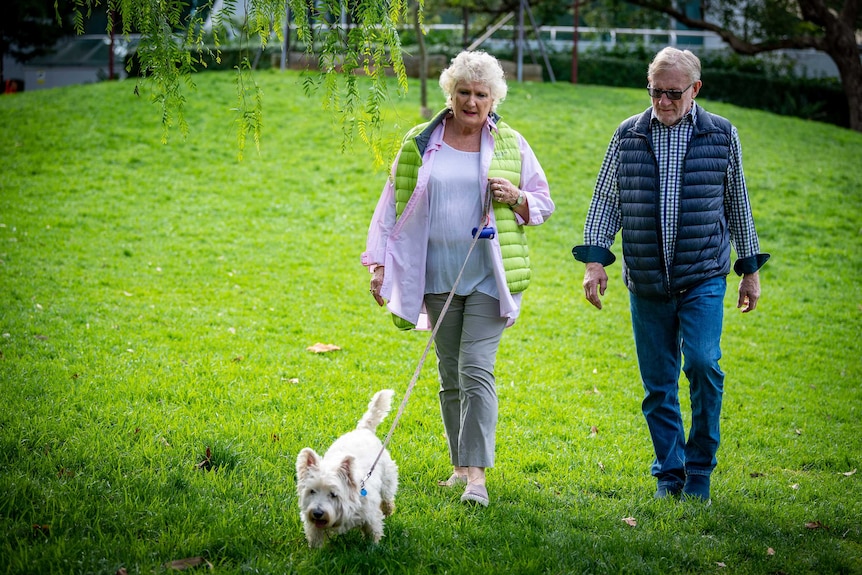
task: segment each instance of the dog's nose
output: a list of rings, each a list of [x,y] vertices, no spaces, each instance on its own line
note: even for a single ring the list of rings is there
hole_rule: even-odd
[[[312,512],[312,516],[314,520],[319,520],[323,518],[324,514],[323,510],[317,509]]]

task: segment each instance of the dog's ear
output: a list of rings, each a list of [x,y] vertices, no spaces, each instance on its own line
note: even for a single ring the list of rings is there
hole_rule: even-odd
[[[356,488],[356,484],[353,478],[352,468],[353,468],[355,462],[355,458],[351,455],[347,455],[342,461],[339,467],[339,472],[344,475],[347,485],[352,488]]]
[[[303,448],[300,452],[297,458],[296,467],[297,478],[301,480],[305,477],[309,469],[319,467],[319,456],[312,448]]]

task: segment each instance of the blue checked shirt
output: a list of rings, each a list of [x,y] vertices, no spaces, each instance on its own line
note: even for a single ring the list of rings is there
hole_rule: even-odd
[[[665,273],[669,275],[669,266],[673,260],[676,238],[683,165],[698,108],[696,102],[679,123],[673,126],[665,126],[653,115],[652,122],[652,141],[659,167],[661,223],[664,242],[663,249],[666,265]],[[584,234],[585,244],[610,249],[616,235],[621,229],[620,197],[617,174],[619,163],[619,133],[615,132],[608,147],[598,176],[594,193],[585,224]],[[726,181],[724,202],[728,220],[730,239],[739,259],[744,259],[759,255],[760,249],[752,214],[742,166],[741,146],[736,128],[733,126]]]

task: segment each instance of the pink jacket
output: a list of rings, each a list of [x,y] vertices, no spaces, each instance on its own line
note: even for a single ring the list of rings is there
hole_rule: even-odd
[[[362,264],[371,270],[378,265],[385,266],[384,279],[380,294],[387,302],[387,310],[417,325],[417,329],[428,329],[429,325],[424,306],[426,252],[429,233],[427,186],[436,153],[441,147],[445,123],[445,119],[433,133],[424,154],[414,193],[400,218],[396,221],[394,177],[396,160],[377,205],[369,227],[366,248],[361,257]],[[518,223],[532,226],[544,223],[556,208],[550,197],[547,179],[535,155],[526,140],[518,133],[522,164],[520,189],[526,193],[530,219],[526,222],[516,213]],[[500,301],[500,316],[508,318],[508,325],[512,325],[520,312],[521,293],[512,295],[507,287],[499,243],[497,237],[478,241],[492,241],[493,265]],[[477,184],[477,190],[485,190],[487,186],[487,174],[490,166],[494,142],[490,130],[497,129],[490,117],[487,131],[483,131],[481,166],[481,179]],[[491,212],[492,225],[496,225]]]

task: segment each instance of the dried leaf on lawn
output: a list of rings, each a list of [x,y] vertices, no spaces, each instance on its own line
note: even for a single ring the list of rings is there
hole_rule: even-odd
[[[632,527],[636,527],[637,526],[637,522],[635,518],[631,517],[626,517],[621,520],[623,521],[628,525]]]
[[[852,471],[844,472],[841,474],[848,477],[854,475],[857,471],[857,469],[855,467]]]
[[[212,467],[212,459],[211,448],[207,445],[205,452],[205,458],[196,465],[197,468],[200,469],[210,470]]]
[[[213,570],[213,565],[208,561],[202,557],[193,557],[177,560],[166,563],[164,566],[169,569],[178,570],[183,570],[200,566],[206,566],[209,570]]]
[[[309,351],[316,353],[325,353],[340,350],[340,347],[332,344],[326,344],[318,342],[313,345],[306,348],[308,352]]]
[[[813,521],[812,522],[808,522],[805,524],[805,528],[813,530],[818,529],[829,529],[819,521]]]

